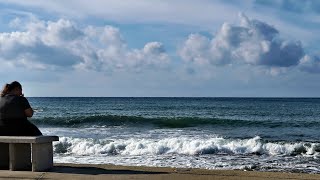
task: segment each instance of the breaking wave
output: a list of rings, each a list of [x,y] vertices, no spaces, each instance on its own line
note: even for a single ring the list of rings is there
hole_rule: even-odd
[[[103,126],[101,127],[110,126],[154,126],[162,128],[180,128],[202,126],[213,125],[211,126],[236,127],[268,127],[272,128],[279,127],[311,127],[320,126],[319,122],[306,122],[302,121],[297,123],[298,122],[285,122],[285,123],[277,121],[265,121],[245,120],[214,118],[188,117],[156,117],[152,118],[136,116],[128,116],[106,115],[95,115],[91,116],[81,116],[61,117],[57,117],[35,118],[31,120],[35,124],[40,126],[61,127],[96,127]]]
[[[279,142],[266,142],[257,136],[249,139],[230,139],[218,138],[201,139],[179,138],[167,138],[159,140],[151,139],[134,139],[120,140],[81,138],[61,137],[59,142],[54,142],[54,152],[58,154],[66,154],[86,156],[95,155],[106,155],[110,156],[117,155],[128,155],[132,156],[141,155],[164,155],[169,154],[192,155],[222,154],[225,155],[265,155],[294,156],[301,155],[314,156],[318,156],[320,151],[320,143],[315,143],[301,142],[297,143]]]

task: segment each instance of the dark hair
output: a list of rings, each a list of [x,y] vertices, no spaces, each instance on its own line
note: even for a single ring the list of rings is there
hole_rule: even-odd
[[[2,90],[1,95],[1,97],[5,96],[7,94],[11,91],[16,88],[18,88],[22,89],[22,85],[18,82],[16,81],[14,81],[9,84],[5,84],[5,85]]]

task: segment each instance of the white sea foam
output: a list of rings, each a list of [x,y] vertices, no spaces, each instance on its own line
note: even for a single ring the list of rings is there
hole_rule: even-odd
[[[318,165],[319,151],[319,144],[303,142],[298,143],[270,142],[264,142],[260,137],[256,137],[248,139],[227,139],[219,137],[202,138],[193,138],[181,137],[157,139],[147,138],[143,139],[134,137],[130,139],[103,139],[83,138],[61,137],[59,142],[54,142],[54,161],[57,163],[76,163],[105,164],[109,163],[119,165],[147,166],[166,167],[200,168],[213,169],[232,169],[251,170],[274,171],[299,171],[304,172],[319,173],[320,169]]]
[[[203,139],[179,138],[165,138],[160,140],[152,139],[119,139],[119,140],[83,138],[79,138],[61,137],[59,142],[54,143],[54,153],[80,155],[97,155],[101,154],[112,155],[129,155],[133,156],[140,155],[164,155],[171,154],[192,155],[219,154],[239,155],[256,154],[287,156],[285,155],[318,155],[319,148],[319,144],[313,143],[274,143],[270,142],[264,143],[259,136],[249,139],[233,139],[215,138]]]

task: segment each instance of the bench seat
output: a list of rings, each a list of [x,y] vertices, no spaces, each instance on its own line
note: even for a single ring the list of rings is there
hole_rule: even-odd
[[[57,136],[0,136],[0,143],[45,143],[55,141],[59,141],[59,137]]]
[[[53,151],[52,142],[60,140],[58,136],[0,136],[0,166],[3,170],[3,168],[13,170],[27,170],[32,169],[32,171],[44,171],[49,169],[53,167]]]

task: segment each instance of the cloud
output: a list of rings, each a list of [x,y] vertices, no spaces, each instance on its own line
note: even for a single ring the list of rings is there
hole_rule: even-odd
[[[67,35],[72,36],[76,35],[76,33],[71,31],[75,28],[68,24],[69,21],[64,20],[60,20],[56,22],[48,22],[47,25],[44,22],[40,21],[36,23],[29,23],[26,31],[18,31],[6,33],[0,33],[0,57],[1,59],[10,61],[14,64],[21,65],[30,63],[29,68],[33,64],[39,64],[34,66],[44,68],[50,66],[61,66],[59,67],[69,66],[73,65],[79,61],[81,61],[81,57],[71,52],[69,48],[61,44],[61,42],[57,42],[58,40],[65,39],[66,32],[71,32]],[[68,40],[69,43],[73,40]],[[14,20],[16,23],[17,19]]]
[[[304,54],[303,48],[300,42],[295,41],[282,40],[277,29],[270,25],[261,21],[247,18],[244,14],[239,14],[240,23],[239,25],[224,23],[215,36],[211,39],[199,34],[191,34],[185,42],[179,52],[180,56],[186,61],[191,61],[197,64],[205,64],[209,63],[215,65],[238,64],[240,63],[245,64],[258,65],[275,68],[278,67],[288,67],[297,65]]]
[[[158,42],[150,42],[146,43],[142,49],[129,49],[120,32],[117,28],[111,26],[99,27],[95,27],[89,26],[84,31],[87,38],[86,42],[78,46],[79,49],[82,49],[80,53],[84,56],[84,62],[77,65],[76,68],[81,69],[92,69],[100,71],[106,71],[110,72],[123,70],[127,71],[140,72],[147,68],[151,68],[155,69],[164,68],[170,63],[170,59],[166,52],[164,47],[162,43]],[[94,43],[90,43],[93,39]]]
[[[314,56],[306,55],[300,60],[300,62],[299,66],[298,66],[300,70],[305,72],[314,73],[312,74],[320,73],[320,58],[318,56]]]
[[[100,27],[88,26],[80,29],[76,24],[68,20],[60,19],[54,22],[35,20],[28,22],[23,30],[14,32],[0,33],[0,60],[8,62],[13,66],[24,66],[33,69],[61,69],[70,68],[90,70],[106,71],[111,72],[118,69],[133,71],[140,71],[148,67],[157,68],[162,65],[169,63],[169,56],[166,54],[164,46],[159,42],[152,42],[146,43],[142,49],[129,49],[119,30],[111,26]],[[21,24],[20,19],[14,19],[13,24]]]
[[[189,61],[201,64],[208,64],[210,59],[213,61],[220,59],[222,58],[212,58],[209,56],[213,55],[210,50],[210,39],[204,36],[197,34],[190,34],[188,38],[185,42],[179,53],[183,60],[188,61]]]
[[[56,22],[50,22],[50,21],[47,23],[46,32],[42,37],[46,44],[54,45],[61,44],[66,42],[70,42],[82,37],[84,35],[82,31],[75,26],[74,24],[67,20],[61,19]]]

